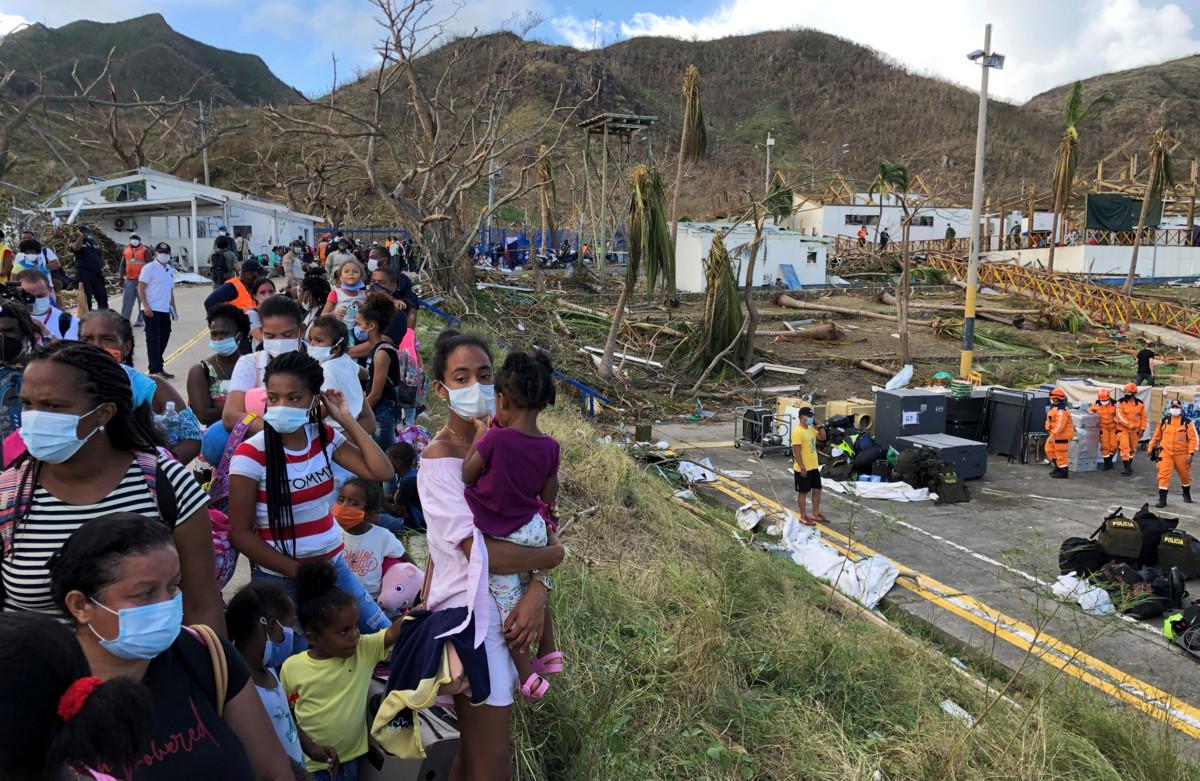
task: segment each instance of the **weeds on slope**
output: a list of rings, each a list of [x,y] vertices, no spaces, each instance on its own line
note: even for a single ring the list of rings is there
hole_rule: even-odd
[[[1056,682],[1041,699],[1022,701],[1025,711],[996,706],[962,743],[966,727],[941,709],[947,698],[978,716],[990,699],[951,671],[949,660],[926,647],[902,641],[866,621],[846,619],[828,608],[828,597],[791,562],[736,544],[725,526],[702,519],[718,512],[689,513],[673,503],[667,488],[615,447],[598,444],[596,430],[573,414],[560,410],[545,414],[546,427],[563,445],[561,480],[565,517],[577,508],[598,507],[596,513],[568,523],[562,535],[572,553],[558,572],[552,598],[560,640],[569,660],[568,672],[554,680],[550,695],[538,706],[515,708],[517,777],[523,779],[1060,779],[1200,779],[1200,769],[1180,756],[1170,731],[1072,682]]]

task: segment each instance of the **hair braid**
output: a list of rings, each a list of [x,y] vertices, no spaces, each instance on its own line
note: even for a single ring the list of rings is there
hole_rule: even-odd
[[[264,426],[264,443],[266,462],[266,485],[268,525],[273,539],[282,543],[285,555],[295,558],[295,530],[290,485],[287,472],[287,461],[281,436],[269,423]],[[264,386],[268,385],[271,377],[278,374],[288,374],[300,379],[315,396],[319,394],[324,380],[324,374],[320,364],[314,359],[297,351],[291,351],[276,356],[269,361],[264,371]],[[326,451],[327,439],[323,425],[318,425],[318,437],[327,462],[329,458]]]
[[[46,361],[73,368],[81,375],[78,391],[90,399],[93,407],[108,403],[115,405],[115,414],[105,426],[105,432],[114,448],[121,451],[157,453],[153,437],[137,422],[132,407],[132,391],[128,375],[106,352],[90,344],[72,341],[60,341],[52,344],[35,354],[30,363]],[[32,509],[32,498],[41,477],[42,463],[26,451],[17,463],[30,463],[31,467],[22,476],[17,493],[17,506],[25,506],[17,523],[26,522]]]

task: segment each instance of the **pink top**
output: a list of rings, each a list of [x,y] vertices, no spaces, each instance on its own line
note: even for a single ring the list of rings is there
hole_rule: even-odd
[[[427,545],[435,567],[426,604],[431,611],[466,606],[469,612],[463,623],[438,637],[446,637],[462,631],[473,616],[475,620],[474,647],[480,647],[489,629],[490,610],[487,574],[488,570],[487,550],[482,533],[476,528],[472,513],[465,499],[465,485],[462,479],[463,458],[424,458],[417,474],[417,484],[427,528]],[[465,554],[460,543],[468,539],[473,539],[470,559]]]

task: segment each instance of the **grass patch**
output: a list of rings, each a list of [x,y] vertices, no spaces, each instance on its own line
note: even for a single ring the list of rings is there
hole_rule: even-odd
[[[567,674],[555,677],[550,695],[537,706],[514,708],[515,777],[524,781],[595,779],[799,779],[806,781],[984,780],[1041,781],[1161,781],[1200,778],[1200,767],[1180,753],[1178,733],[1077,682],[1040,670],[1018,682],[1012,694],[1024,709],[996,703],[956,673],[933,639],[917,631],[909,641],[864,621],[843,618],[809,576],[789,561],[735,543],[731,513],[703,506],[694,514],[672,502],[668,484],[615,447],[599,443],[600,432],[566,399],[542,415],[542,426],[562,444],[561,492],[562,536],[571,553],[557,572],[551,596],[560,643],[567,656]],[[972,731],[944,712],[939,704],[950,698],[982,723]],[[431,319],[419,330],[426,351],[432,348],[436,333]],[[431,416],[441,422],[445,407],[430,394]],[[570,521],[575,510],[597,506],[596,514]]]

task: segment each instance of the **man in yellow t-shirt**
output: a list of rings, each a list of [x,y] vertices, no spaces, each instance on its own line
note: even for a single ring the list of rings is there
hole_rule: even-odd
[[[816,428],[812,408],[805,407],[800,410],[798,424],[792,429],[791,440],[795,489],[802,523],[812,526],[829,520],[820,512],[821,480],[816,445],[818,441],[825,441],[826,435],[824,428]],[[812,515],[806,513],[805,498],[811,494]]]

